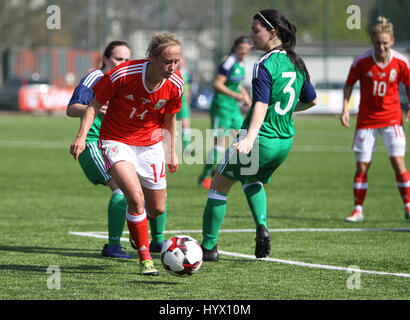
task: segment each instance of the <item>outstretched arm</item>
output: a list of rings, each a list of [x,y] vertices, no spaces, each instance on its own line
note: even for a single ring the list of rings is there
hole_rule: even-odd
[[[342,112],[340,116],[340,119],[343,126],[348,127],[350,126],[349,121],[349,115],[348,104],[352,93],[353,87],[353,85],[348,85],[346,84],[344,88],[343,97],[343,108]]]
[[[245,137],[245,138],[233,144],[237,149],[239,153],[247,154],[251,151],[252,147],[261,127],[266,115],[268,107],[268,104],[257,101],[254,106],[251,119],[249,128]]]
[[[175,173],[178,169],[178,159],[175,150],[175,128],[176,114],[165,113],[164,118],[164,125],[165,133],[164,138],[166,146],[166,160],[168,167],[170,173]]]
[[[74,117],[82,117],[84,114],[88,106],[89,105],[85,105],[78,103],[73,103],[75,104],[68,105],[66,112],[67,116]],[[108,106],[107,105],[103,105],[99,111],[99,112],[105,114],[107,110]]]
[[[85,148],[86,137],[91,126],[96,116],[103,105],[94,98],[90,103],[85,111],[81,121],[81,124],[78,132],[77,137],[70,147],[70,152],[74,157],[75,160],[78,160],[79,155],[82,153]]]

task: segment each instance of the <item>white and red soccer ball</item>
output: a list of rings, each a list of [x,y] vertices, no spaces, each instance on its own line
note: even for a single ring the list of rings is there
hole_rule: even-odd
[[[197,272],[201,267],[203,260],[203,252],[201,247],[197,240],[189,236],[183,235],[178,235],[169,239],[162,248],[161,253],[161,261],[165,269],[171,274],[177,276],[189,276]]]

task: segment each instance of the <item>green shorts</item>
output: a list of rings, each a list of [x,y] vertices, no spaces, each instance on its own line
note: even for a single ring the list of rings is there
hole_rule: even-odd
[[[265,184],[270,182],[273,173],[284,161],[287,157],[291,148],[293,141],[293,137],[289,138],[269,138],[259,135],[251,152],[247,155],[239,154],[236,152],[236,148],[231,145],[226,152],[225,157],[218,166],[218,172],[229,179],[239,181],[243,184],[247,184],[255,180],[255,179]]]
[[[210,116],[211,116],[211,126],[214,131],[214,136],[228,135],[230,133],[227,131],[232,130],[239,131],[243,123],[243,119],[242,115],[239,110],[236,112],[212,112]]]
[[[182,103],[182,106],[180,110],[176,115],[176,119],[179,120],[190,118],[190,106],[186,103]]]
[[[107,181],[111,179],[110,175],[106,173],[105,163],[100,150],[98,147],[97,141],[86,144],[85,150],[81,153],[78,159],[80,165],[87,178],[91,182],[95,185],[102,184],[106,184]]]

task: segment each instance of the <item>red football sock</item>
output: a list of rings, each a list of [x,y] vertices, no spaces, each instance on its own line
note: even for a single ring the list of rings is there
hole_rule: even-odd
[[[396,182],[405,207],[409,205],[410,205],[410,175],[408,171],[406,170],[407,171],[401,174],[396,174]]]
[[[355,209],[359,209],[361,210],[365,199],[368,187],[367,177],[367,173],[356,173],[354,179],[353,188]]]
[[[138,250],[139,254],[139,260],[142,261],[148,260],[152,260],[149,250],[149,234],[148,229],[149,231],[147,216],[145,210],[141,213],[131,213],[127,212],[127,223],[130,234]]]

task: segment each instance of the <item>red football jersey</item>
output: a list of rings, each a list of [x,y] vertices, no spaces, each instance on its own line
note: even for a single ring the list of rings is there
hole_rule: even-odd
[[[360,82],[360,92],[361,96],[357,121],[357,128],[377,128],[391,126],[397,124],[402,124],[402,118],[401,107],[399,99],[399,82],[402,82],[406,87],[410,87],[410,78],[409,63],[406,58],[395,50],[391,49],[391,56],[389,62],[385,65],[380,65],[376,60],[374,54],[374,49],[370,49],[356,58],[351,67],[346,83],[348,85],[353,85],[358,79]]]
[[[107,73],[99,80],[93,88],[97,101],[103,104],[109,103],[109,107],[103,119],[100,131],[100,139],[118,141],[127,144],[137,146],[147,146],[155,144],[163,139],[164,114],[169,113],[173,114],[179,112],[182,106],[182,98],[184,83],[181,75],[178,70],[169,78],[164,80],[160,87],[153,91],[148,90],[145,84],[145,78],[147,66],[150,62],[149,60],[132,60],[124,63]]]

